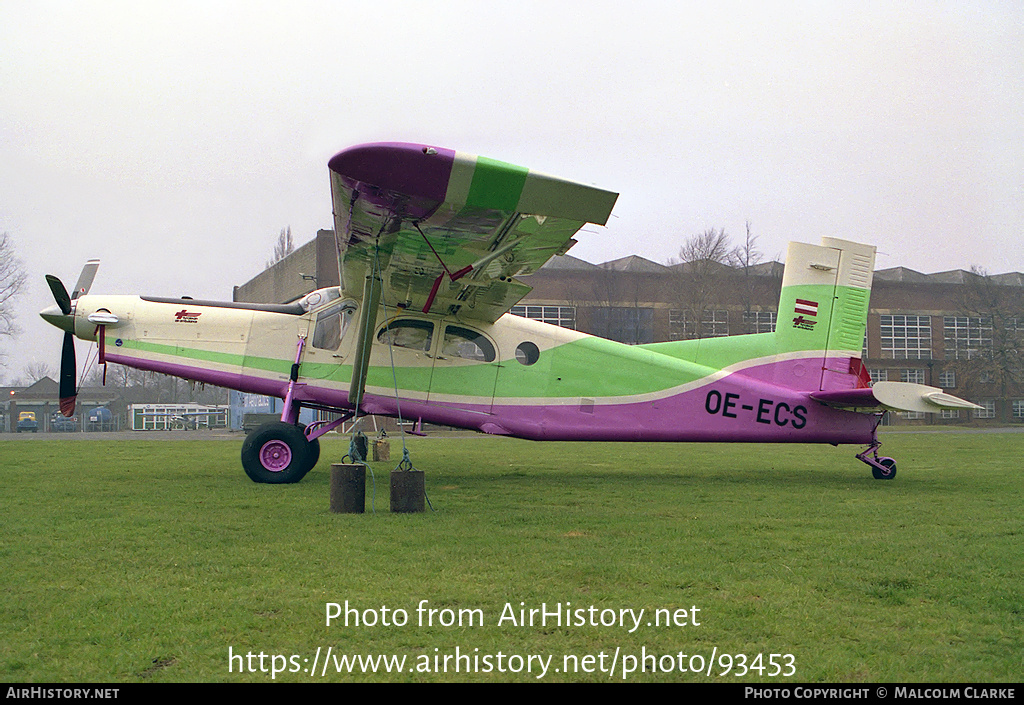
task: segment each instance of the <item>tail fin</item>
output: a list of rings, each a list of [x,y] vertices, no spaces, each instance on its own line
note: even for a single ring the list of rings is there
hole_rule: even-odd
[[[800,385],[815,390],[833,390],[865,388],[871,383],[861,359],[873,273],[875,250],[872,246],[831,238],[823,238],[822,245],[789,243],[778,311],[775,337],[778,353],[820,352],[822,357],[821,374],[810,376]]]

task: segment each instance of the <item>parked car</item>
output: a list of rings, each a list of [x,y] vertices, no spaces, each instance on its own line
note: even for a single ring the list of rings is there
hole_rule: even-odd
[[[38,431],[38,423],[35,412],[27,411],[23,411],[19,413],[19,419],[16,428],[17,432],[32,432],[34,433]]]
[[[67,417],[60,413],[54,413],[51,419],[50,429],[54,432],[75,432],[78,428],[78,421],[77,416]]]

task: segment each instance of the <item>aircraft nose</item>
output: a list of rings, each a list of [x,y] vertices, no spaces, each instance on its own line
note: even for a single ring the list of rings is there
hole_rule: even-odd
[[[72,315],[64,314],[57,305],[51,305],[41,311],[39,315],[48,323],[67,332],[74,332],[74,319]]]

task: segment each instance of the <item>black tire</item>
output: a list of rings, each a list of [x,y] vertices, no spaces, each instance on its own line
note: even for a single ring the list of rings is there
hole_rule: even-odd
[[[320,456],[320,447],[319,438],[318,438],[308,443],[308,454],[309,454],[307,462],[308,466],[307,473],[316,466]]]
[[[892,480],[896,475],[896,462],[893,458],[884,457],[877,460],[884,468],[880,468],[872,466],[872,474],[875,479],[884,480]]]
[[[302,475],[303,477],[315,467],[320,457],[320,449],[319,438],[307,442],[307,449],[308,453],[307,460],[307,466]],[[305,438],[306,425],[300,424],[299,423],[299,427],[302,431]]]
[[[279,421],[261,426],[247,436],[242,446],[241,457],[244,470],[251,480],[258,483],[279,484],[295,483],[301,480],[310,469],[310,446],[300,426]]]

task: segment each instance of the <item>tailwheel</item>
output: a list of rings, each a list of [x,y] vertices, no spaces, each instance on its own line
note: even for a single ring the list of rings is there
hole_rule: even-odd
[[[241,458],[244,470],[251,480],[258,483],[279,484],[295,483],[301,480],[313,466],[318,456],[305,437],[302,427],[280,421],[263,425],[248,435],[242,445]]]
[[[881,444],[876,440],[865,450],[856,456],[858,459],[867,464],[872,468],[872,474],[875,479],[886,480],[892,480],[896,475],[896,460],[890,457],[879,456],[877,452]]]
[[[876,459],[877,465],[872,464],[872,474],[875,479],[886,480],[895,478],[896,472],[896,461],[890,457],[880,457]]]

